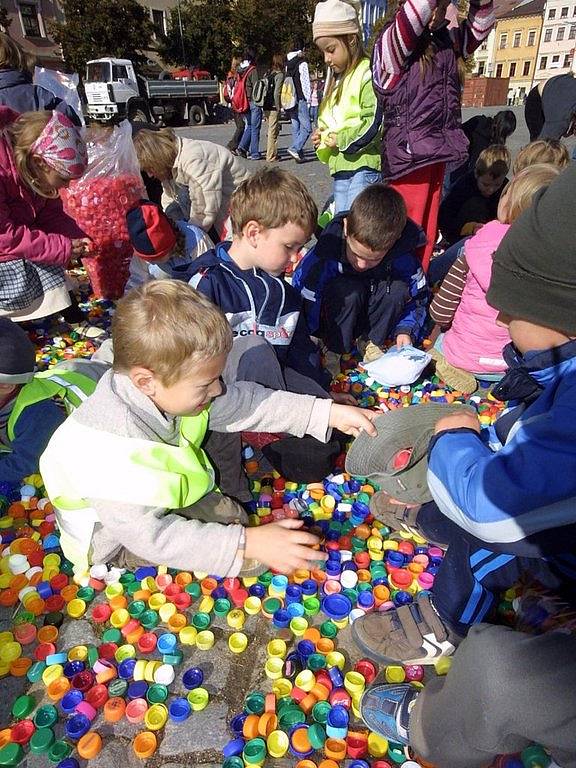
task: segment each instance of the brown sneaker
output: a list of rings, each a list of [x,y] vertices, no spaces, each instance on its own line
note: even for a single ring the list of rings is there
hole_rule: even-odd
[[[367,363],[371,362],[379,358],[385,354],[385,351],[383,350],[377,345],[370,341],[368,341],[364,352],[363,361],[361,362]]]
[[[392,530],[408,533],[409,535],[423,539],[427,541],[431,544],[446,550],[447,544],[430,540],[426,533],[417,525],[417,518],[421,505],[409,505],[393,500],[385,491],[378,491],[372,497],[370,501],[370,511],[376,519]]]
[[[406,665],[434,665],[440,658],[452,655],[455,650],[457,639],[451,638],[447,629],[437,613],[427,595],[421,595],[413,603],[385,613],[370,613],[355,620],[352,626],[352,636],[354,641],[364,654],[378,662],[386,664],[399,663]]]

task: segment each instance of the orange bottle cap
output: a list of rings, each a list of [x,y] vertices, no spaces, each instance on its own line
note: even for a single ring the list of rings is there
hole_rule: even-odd
[[[157,748],[157,739],[155,734],[150,731],[145,731],[140,733],[134,738],[133,747],[134,752],[138,758],[143,759],[147,758],[154,754]]]
[[[80,756],[81,757],[88,760],[92,759],[98,755],[102,749],[102,738],[96,731],[89,731],[81,737],[77,744],[77,751]]]

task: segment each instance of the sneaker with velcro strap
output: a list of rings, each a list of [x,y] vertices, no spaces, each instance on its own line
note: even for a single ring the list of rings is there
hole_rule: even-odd
[[[428,595],[420,594],[413,603],[387,612],[372,612],[356,619],[352,625],[352,636],[354,641],[364,654],[376,661],[383,664],[399,663],[406,665],[433,665],[440,659],[453,654],[460,638],[450,633],[435,609]]]
[[[360,712],[362,720],[373,731],[391,742],[405,746],[409,744],[409,724],[410,714],[419,694],[420,690],[408,683],[394,685],[378,685],[372,686],[365,691],[360,702]]]

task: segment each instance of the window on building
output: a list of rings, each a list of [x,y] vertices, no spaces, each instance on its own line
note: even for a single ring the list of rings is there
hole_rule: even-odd
[[[152,9],[152,19],[155,33],[157,36],[166,34],[165,23],[165,18],[164,11],[160,10]]]
[[[481,44],[480,49],[480,50],[485,51],[487,50],[488,46],[487,42],[485,41]]]
[[[507,34],[503,32],[500,36],[499,41],[499,48],[504,50],[507,46]]]
[[[548,14],[548,19],[554,19],[556,16],[556,9],[554,8],[550,8]]]
[[[509,67],[509,77],[512,78],[515,76],[516,72],[516,62],[510,62]]]
[[[560,56],[559,55],[555,55],[553,56],[552,57],[552,66],[558,65],[560,60]]]
[[[564,58],[563,67],[566,68],[570,68],[572,64],[572,53],[567,53],[569,54],[565,54]]]
[[[546,43],[551,41],[552,37],[552,28],[548,28],[545,30],[544,37],[544,42]]]
[[[571,40],[576,39],[576,25],[571,25],[569,31],[569,39]]]
[[[496,65],[495,76],[495,77],[499,78],[502,77],[503,65],[504,64],[500,63]]]
[[[522,32],[518,31],[514,33],[513,42],[513,47],[518,48],[516,47],[520,47],[521,44]]]
[[[530,69],[531,63],[530,61],[524,61],[522,73],[523,78],[524,77],[528,77],[530,73]]]
[[[568,17],[569,9],[568,7],[562,7],[561,12],[560,18],[562,18],[563,19]]]
[[[562,26],[557,29],[556,41],[562,41],[564,38],[565,32],[565,28],[566,27]]]
[[[548,58],[547,56],[542,56],[539,63],[539,69],[542,70],[547,68],[547,64]]]
[[[482,76],[485,74],[485,70],[486,64],[483,60],[482,62],[479,62],[478,67],[478,76]]]
[[[43,37],[40,22],[38,8],[36,4],[28,3],[21,3],[19,7],[22,23],[23,32],[26,37]]]
[[[528,34],[527,42],[527,46],[530,47],[535,46],[536,30],[530,30]]]

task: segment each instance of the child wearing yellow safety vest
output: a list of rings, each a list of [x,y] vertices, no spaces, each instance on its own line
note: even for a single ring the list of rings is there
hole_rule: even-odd
[[[334,214],[349,210],[354,199],[364,188],[380,180],[381,125],[382,117],[373,88],[370,62],[363,49],[359,17],[360,0],[324,0],[317,4],[313,24],[313,38],[331,72],[319,110],[318,127],[312,134],[312,141],[320,161],[327,164],[333,178]]]
[[[247,517],[243,507],[217,490],[213,468],[202,447],[207,429],[230,433],[241,431],[287,432],[300,437],[307,433],[327,442],[333,426],[349,434],[376,433],[366,411],[310,396],[269,390],[253,382],[235,382],[226,358],[232,347],[232,331],[223,313],[206,298],[181,281],[165,280],[149,282],[125,295],[118,303],[112,325],[114,365],[99,381],[95,391],[57,430],[40,460],[40,470],[50,499],[55,507],[64,555],[73,562],[76,578],[81,581],[91,564],[110,562],[132,569],[145,563],[230,577],[263,571],[268,566],[283,572],[310,567],[310,562],[326,558],[313,548],[319,539],[304,531],[299,520],[287,519],[254,528],[245,528]],[[89,451],[90,461],[73,460]]]
[[[39,459],[54,431],[66,419],[66,410],[77,406],[94,390],[97,378],[103,373],[107,366],[86,361],[69,361],[49,371],[35,374],[35,348],[25,332],[8,318],[0,318],[0,481],[13,485],[19,485],[24,477],[37,472]]]

